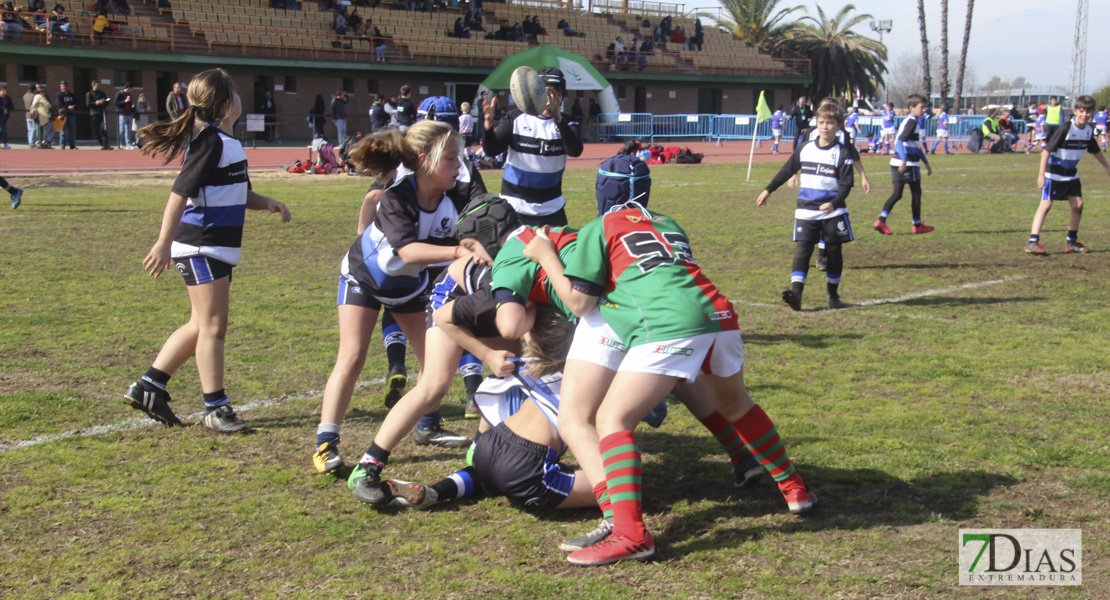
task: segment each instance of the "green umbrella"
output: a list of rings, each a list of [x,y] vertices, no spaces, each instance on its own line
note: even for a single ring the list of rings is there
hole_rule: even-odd
[[[511,75],[518,66],[529,66],[536,70],[549,66],[561,69],[566,79],[568,90],[603,90],[610,87],[609,83],[584,57],[551,45],[540,45],[508,57],[482,82],[482,86],[492,89],[508,89]]]

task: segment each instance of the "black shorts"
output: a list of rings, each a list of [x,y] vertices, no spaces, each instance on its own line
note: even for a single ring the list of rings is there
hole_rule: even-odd
[[[501,337],[496,325],[496,305],[490,292],[481,289],[473,294],[468,294],[465,287],[459,284],[444,270],[431,286],[426,306],[426,324],[428,328],[435,327],[434,312],[450,302],[454,302],[451,316],[452,322],[456,325],[468,328],[477,337]]]
[[[175,258],[171,260],[178,271],[183,277],[187,286],[193,286],[211,282],[226,277],[230,280],[234,266],[222,261],[213,258],[202,256]]]
[[[568,222],[564,207],[553,213],[546,215],[529,215],[517,212],[519,221],[523,225],[534,227],[541,227],[545,225],[553,227],[566,226]]]
[[[795,219],[793,242],[805,242],[823,240],[827,243],[831,242],[843,244],[854,240],[849,215],[845,213],[838,216],[826,219],[815,219],[809,220]]]
[[[900,172],[897,167],[891,165],[892,182],[896,184],[901,183],[910,183],[920,181],[920,167],[911,166],[907,165],[905,171]]]
[[[1046,179],[1045,185],[1042,192],[1042,201],[1066,201],[1070,197],[1077,197],[1082,198],[1082,187],[1079,179],[1067,181],[1058,181]]]
[[[340,274],[337,298],[337,305],[352,305],[379,311],[384,307],[382,302],[356,281]],[[426,302],[426,294],[421,294],[399,305],[387,305],[390,311],[399,314],[423,312]]]
[[[477,438],[473,455],[473,466],[477,472],[480,483],[488,495],[495,496],[504,495],[512,501],[526,506],[547,509],[556,507],[564,501],[573,487],[575,475],[564,471],[558,463],[558,454],[555,450],[522,438],[511,431],[503,422]]]

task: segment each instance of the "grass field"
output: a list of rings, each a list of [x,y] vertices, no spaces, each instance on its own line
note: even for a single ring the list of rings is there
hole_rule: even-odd
[[[139,265],[154,239],[172,176],[25,179],[24,207],[0,212],[0,597],[7,598],[805,598],[1110,598],[1110,475],[1107,471],[1110,415],[1110,180],[1090,158],[1082,166],[1088,206],[1079,238],[1095,251],[1083,256],[1062,254],[1067,207],[1053,209],[1042,238],[1052,255],[1041,259],[1021,253],[1037,201],[1035,156],[936,156],[934,175],[924,181],[924,219],[938,229],[925,237],[909,235],[909,199],[889,219],[897,235],[884,238],[869,228],[890,189],[886,159],[866,160],[876,190],[848,198],[858,238],[845,248],[844,311],[824,311],[823,277],[813,269],[803,313],[791,312],[777,297],[789,281],[793,195],[784,188],[760,211],[753,200],[778,167],[758,165],[748,185],[739,166],[655,167],[651,208],[676,217],[687,230],[702,268],[737,304],[746,343],[747,381],[753,396],[774,418],[794,461],[821,502],[807,518],[792,517],[772,484],[738,494],[730,485],[727,459],[695,420],[677,405],[663,428],[638,432],[645,454],[645,517],[658,545],[655,561],[589,569],[569,567],[556,544],[595,527],[595,511],[532,514],[492,498],[424,511],[379,512],[356,502],[342,480],[315,474],[310,459],[322,390],[338,345],[334,302],[339,260],[351,241],[366,179],[254,174],[255,189],[290,204],[294,222],[249,213],[242,265],[235,270],[227,354],[228,391],[255,433],[223,438],[197,425],[202,404],[195,368],[190,360],[170,384],[176,410],[191,426],[173,431],[155,427],[121,403],[121,393],[149,364],[168,333],[187,318],[189,307],[180,278],[173,272],[153,281]],[[1082,528],[1085,579],[1082,588],[958,588],[959,528]],[[369,443],[385,412],[380,399],[385,353],[374,351],[344,429],[342,454],[351,464]],[[386,471],[392,477],[433,481],[462,465],[463,454],[404,442]],[[570,221],[580,225],[592,215],[594,171],[567,171]],[[460,384],[444,404],[449,427],[464,431]],[[499,173],[486,173],[490,189],[499,189]]]

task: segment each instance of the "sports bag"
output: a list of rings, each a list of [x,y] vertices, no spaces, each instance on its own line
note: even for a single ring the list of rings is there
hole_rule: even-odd
[[[646,207],[649,201],[651,182],[650,171],[646,163],[637,156],[628,154],[619,154],[604,161],[599,169],[596,184],[597,216],[603,215],[615,206],[621,205],[631,200],[635,200]]]

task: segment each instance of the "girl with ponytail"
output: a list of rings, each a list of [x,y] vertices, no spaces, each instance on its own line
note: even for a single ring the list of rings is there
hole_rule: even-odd
[[[232,409],[224,387],[224,347],[228,318],[231,272],[240,260],[240,247],[245,209],[280,212],[284,223],[291,219],[286,205],[251,191],[245,153],[237,140],[229,134],[241,111],[241,103],[230,75],[222,69],[212,69],[195,76],[188,87],[189,107],[176,120],[148,125],[139,131],[144,154],[163,155],[165,164],[183,155],[183,164],[164,211],[159,237],[143,261],[143,269],[154,278],[173,265],[184,277],[191,305],[191,319],[170,335],[148,371],[125,391],[125,403],[167,426],[182,424],[169,405],[168,380],[190,356],[195,356],[205,404],[204,425],[220,433],[234,433],[247,428]]]

